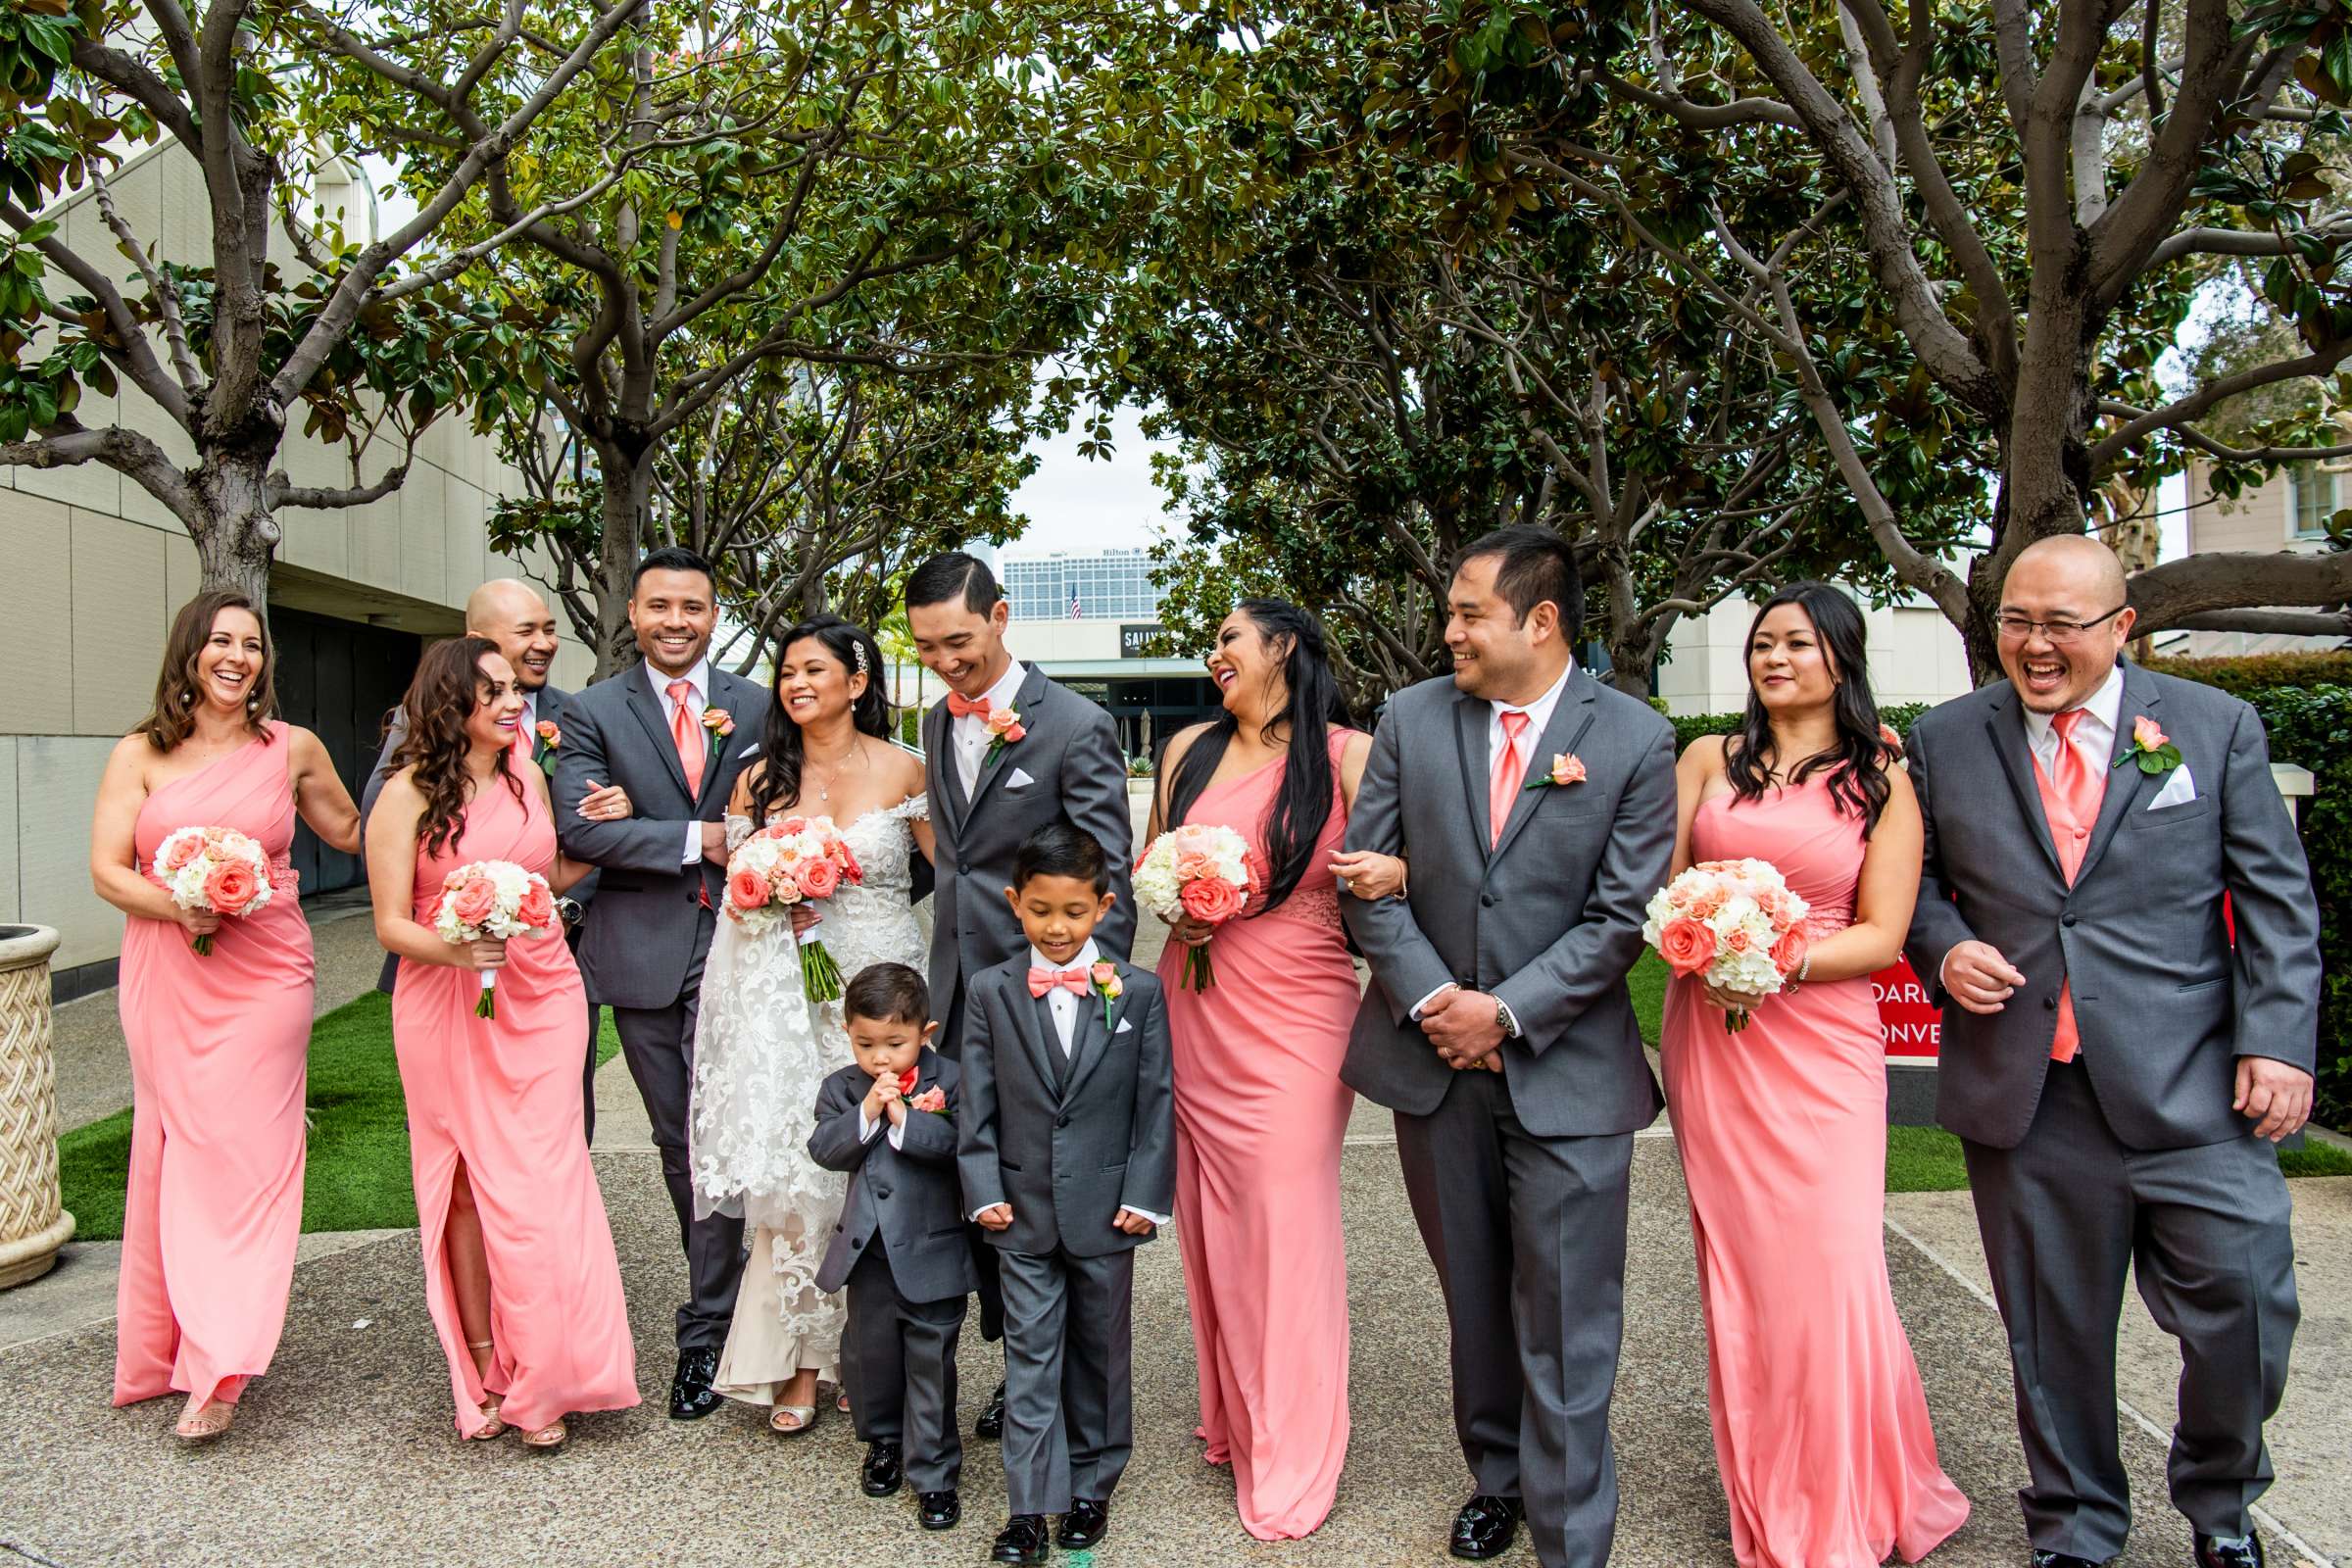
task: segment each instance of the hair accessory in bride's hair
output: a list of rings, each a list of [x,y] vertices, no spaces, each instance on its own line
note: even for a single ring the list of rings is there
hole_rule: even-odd
[[[853,637],[853,648],[856,665],[856,673],[861,676],[869,674],[868,663],[864,643]]]

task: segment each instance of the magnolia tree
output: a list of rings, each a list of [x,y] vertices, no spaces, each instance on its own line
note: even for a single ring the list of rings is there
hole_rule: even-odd
[[[529,157],[543,122],[576,87],[643,1],[545,12],[516,0],[437,0],[327,7],[222,0],[191,10],[170,0],[18,0],[0,24],[0,463],[41,468],[99,463],[128,477],[186,525],[206,582],[265,599],[281,508],[362,506],[398,488],[418,433],[447,408],[499,386],[508,374],[496,315],[446,286],[510,232],[456,250],[431,244],[444,223],[493,173]],[[420,72],[432,74],[438,99],[466,106],[469,131],[450,138],[406,221],[374,237],[354,238],[315,199],[321,165],[373,148],[303,114],[335,95],[330,77],[367,77],[389,102],[422,105],[409,89]],[[199,178],[206,233],[195,254],[168,255],[116,203],[108,181],[129,150],[167,138],[180,146]],[[300,408],[307,431],[350,448],[353,481],[342,487],[295,486],[278,466],[289,420]],[[105,250],[70,246],[55,210],[77,197],[95,204]],[[84,420],[85,397],[112,402],[119,393],[151,409],[154,418]],[[377,437],[402,448],[371,481],[359,471],[362,450]],[[193,456],[185,462],[142,427],[162,425]],[[565,199],[543,191],[542,216]]]
[[[1791,370],[1815,430],[1886,563],[1962,628],[1979,671],[1994,668],[1991,620],[2008,563],[2034,539],[2084,529],[2102,493],[2146,496],[2194,452],[2214,459],[2229,484],[2284,463],[2352,452],[2314,418],[2281,421],[2254,445],[2232,445],[2205,426],[2217,407],[2263,387],[2332,376],[2352,351],[2352,299],[2336,270],[2352,224],[2324,174],[2352,80],[2352,17],[2313,1],[1995,0],[1987,6],[1848,0],[1768,8],[1743,0],[1548,9],[1509,3],[1419,12],[1362,76],[1368,124],[1393,144],[1457,163],[1487,193],[1473,223],[1556,208],[1586,212],[1643,246]],[[2332,606],[2352,594],[2352,560],[2341,554],[2222,553],[2156,565],[2132,578],[2132,601],[2151,632],[2248,606]],[[2259,258],[2263,288],[2295,329],[2278,353],[2169,391],[2159,364],[2216,258]],[[1984,546],[1963,577],[1887,488],[1889,463],[1979,463],[1986,488]],[[1909,363],[1904,415],[1920,441],[1871,459],[1855,436],[1886,421],[1886,378],[1851,374],[1853,356]]]

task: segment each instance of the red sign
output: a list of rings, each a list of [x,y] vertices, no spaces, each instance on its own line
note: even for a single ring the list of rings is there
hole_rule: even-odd
[[[1899,956],[1893,965],[1873,975],[1872,986],[1882,1024],[1886,1053],[1890,1057],[1934,1061],[1939,1053],[1940,1015],[1909,962]]]

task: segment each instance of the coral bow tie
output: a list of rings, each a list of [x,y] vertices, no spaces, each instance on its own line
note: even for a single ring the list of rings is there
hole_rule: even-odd
[[[978,716],[985,720],[991,714],[992,705],[987,698],[967,699],[959,694],[952,692],[947,697],[948,709],[954,717]]]
[[[1087,971],[1083,968],[1059,970],[1032,966],[1028,971],[1028,988],[1033,998],[1043,998],[1057,984],[1074,994],[1084,994],[1088,984]]]

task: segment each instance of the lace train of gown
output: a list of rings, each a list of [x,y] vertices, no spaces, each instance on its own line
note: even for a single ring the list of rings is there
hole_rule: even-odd
[[[718,921],[706,966],[696,1043],[689,1149],[698,1213],[740,1214],[751,1229],[750,1252],[715,1385],[719,1393],[755,1404],[771,1405],[781,1385],[805,1368],[837,1383],[847,1302],[817,1290],[813,1279],[846,1196],[847,1177],[818,1167],[806,1153],[818,1090],[825,1077],[852,1058],[839,1002],[812,1005],[805,992],[797,947],[788,926],[749,937],[732,920]],[[927,819],[926,798],[918,795],[897,806],[866,811],[842,830],[863,871],[862,886],[843,886],[827,904],[820,933],[846,980],[873,962],[900,961],[926,972],[928,941],[910,904],[913,820]],[[730,850],[751,834],[750,818],[730,815],[726,825]]]

